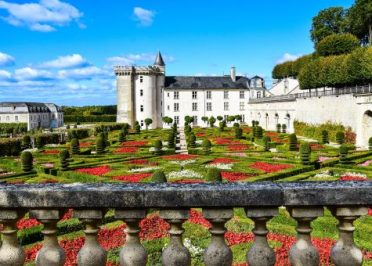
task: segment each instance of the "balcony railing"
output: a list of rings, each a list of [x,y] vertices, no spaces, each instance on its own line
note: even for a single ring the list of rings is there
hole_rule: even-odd
[[[96,241],[100,223],[107,209],[115,209],[115,218],[126,223],[126,241],[120,254],[120,263],[125,266],[146,265],[147,254],[139,239],[139,223],[146,215],[147,210],[155,208],[160,210],[160,216],[170,224],[170,244],[163,250],[162,261],[163,265],[190,265],[191,261],[188,249],[182,244],[183,224],[189,217],[189,209],[193,207],[202,208],[204,217],[210,221],[211,242],[204,252],[204,263],[208,266],[232,265],[232,252],[225,242],[224,235],[226,231],[224,224],[233,217],[233,208],[238,207],[245,209],[247,217],[251,218],[255,224],[253,231],[256,239],[247,254],[247,261],[251,266],[260,265],[275,265],[275,254],[268,244],[267,238],[268,230],[266,226],[267,221],[278,215],[278,206],[285,206],[293,218],[298,222],[297,231],[297,241],[290,250],[289,257],[292,265],[319,265],[319,251],[312,245],[310,233],[312,229],[309,223],[323,214],[324,207],[328,207],[339,222],[339,239],[333,247],[331,253],[331,260],[336,265],[362,265],[363,254],[353,243],[353,222],[359,217],[368,213],[368,207],[372,205],[372,182],[326,182],[276,183],[265,182],[258,183],[202,184],[89,184],[5,185],[0,186],[0,221],[4,226],[2,232],[2,244],[0,250],[0,265],[24,265],[25,255],[22,246],[18,245],[16,222],[29,210],[30,215],[44,224],[44,244],[36,259],[36,265],[64,265],[65,255],[57,240],[57,223],[61,217],[62,209],[74,208],[74,214],[85,226],[85,243],[78,253],[78,265],[105,265],[107,253]]]
[[[372,87],[370,84],[363,86],[357,86],[341,88],[331,89],[327,88],[326,90],[318,89],[311,90],[308,92],[299,93],[283,95],[264,97],[265,98],[250,99],[248,103],[258,103],[271,102],[290,101],[294,101],[298,98],[323,97],[321,96],[336,96],[348,94],[361,94],[372,93]]]

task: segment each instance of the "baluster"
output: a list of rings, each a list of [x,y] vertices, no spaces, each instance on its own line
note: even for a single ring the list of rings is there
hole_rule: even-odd
[[[170,242],[166,249],[162,252],[162,261],[163,265],[168,266],[186,266],[191,265],[191,256],[189,251],[183,244],[182,239],[182,235],[184,231],[182,225],[189,217],[189,210],[160,210],[160,217],[166,220],[171,226],[169,231],[170,235]]]
[[[204,253],[204,262],[206,266],[230,266],[232,263],[232,252],[225,242],[224,235],[226,231],[225,226],[224,226],[227,221],[232,218],[233,214],[233,209],[203,209],[203,216],[211,222],[212,226],[210,230],[209,230],[212,236],[211,242],[207,248]]]
[[[98,225],[101,221],[103,217],[103,210],[74,210],[74,217],[78,218],[84,223],[85,227],[84,234],[85,232],[85,242],[83,246],[79,252],[77,260],[79,265],[84,266],[102,266],[106,265],[107,252],[102,248],[98,242],[97,238],[99,229]]]
[[[60,246],[58,242],[57,235],[57,224],[61,217],[61,212],[58,210],[34,210],[30,212],[30,216],[39,220],[44,226],[42,232],[44,236],[44,243],[42,249],[38,253],[36,259],[36,266],[42,266],[46,265],[51,266],[60,266],[64,265],[65,261],[65,252]]]
[[[17,220],[24,216],[24,212],[20,211],[12,210],[0,210],[0,221],[3,225],[2,236],[2,244],[0,250],[0,266],[23,266],[25,258],[25,254],[23,249],[19,243],[17,237],[17,225],[16,227]]]
[[[296,228],[297,234],[297,242],[291,247],[289,255],[291,265],[296,266],[318,266],[320,261],[319,254],[318,250],[312,245],[310,233],[311,233],[312,229],[310,225],[311,221],[312,221],[318,217],[323,215],[323,208],[318,207],[310,208],[299,208],[295,207],[295,208],[290,209],[291,216],[299,223]]]
[[[139,227],[139,223],[142,219],[146,217],[146,210],[119,210],[121,209],[115,211],[115,218],[122,220],[126,223],[126,227],[125,231],[126,235],[126,242],[120,252],[120,265],[124,266],[145,266],[147,262],[147,253],[145,249],[141,244],[139,236],[140,229]]]
[[[246,208],[246,215],[254,221],[255,225],[253,232],[255,236],[255,240],[251,248],[247,253],[247,261],[250,266],[261,266],[263,265],[272,266],[275,264],[276,258],[275,252],[270,247],[267,240],[267,236],[268,232],[266,224],[270,219],[278,214],[278,208]]]
[[[338,219],[339,223],[338,227],[339,231],[339,239],[332,248],[331,255],[331,259],[333,263],[337,266],[357,266],[362,265],[363,261],[363,255],[360,249],[355,246],[353,238],[353,233],[355,229],[352,223],[361,216],[368,214],[368,209],[364,207],[341,207],[339,208],[331,208],[333,215]]]

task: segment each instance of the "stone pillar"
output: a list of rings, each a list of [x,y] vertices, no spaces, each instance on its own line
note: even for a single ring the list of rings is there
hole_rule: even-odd
[[[126,223],[126,231],[125,229],[126,237],[126,242],[120,252],[120,265],[131,266],[145,266],[147,262],[147,253],[144,247],[141,245],[139,235],[140,230],[139,223],[142,219],[146,217],[146,210],[119,210],[121,209],[115,211],[115,218],[122,220]]]
[[[259,266],[263,265],[268,266],[272,266],[275,264],[276,258],[275,252],[273,250],[268,244],[267,237],[268,232],[266,224],[270,219],[278,214],[278,208],[266,208],[246,208],[246,215],[254,221],[255,225],[253,232],[255,236],[255,240],[251,248],[247,253],[247,261],[250,266]]]
[[[355,229],[352,223],[361,216],[368,214],[368,208],[362,207],[340,207],[338,208],[330,208],[333,214],[339,221],[338,230],[339,228],[339,239],[336,244],[332,247],[331,256],[332,263],[338,266],[358,266],[362,265],[363,261],[363,255],[360,249],[355,246],[353,238],[353,233]]]
[[[182,239],[182,235],[184,231],[182,225],[189,217],[189,210],[182,209],[184,210],[160,210],[160,217],[166,220],[171,226],[169,231],[170,235],[170,242],[166,249],[162,252],[162,261],[163,265],[168,266],[187,266],[191,265],[191,257],[190,253],[187,248],[183,244]]]
[[[79,266],[105,266],[106,264],[107,253],[99,244],[97,238],[98,232],[99,230],[98,225],[101,221],[104,215],[103,210],[74,210],[74,216],[79,219],[84,223],[85,227],[84,233],[86,237],[84,245],[79,252],[77,260]]]
[[[318,217],[323,215],[323,208],[321,207],[304,208],[300,207],[295,207],[290,210],[291,215],[298,223],[296,228],[297,234],[297,241],[291,248],[289,253],[289,257],[291,265],[296,266],[318,266],[320,262],[319,251],[312,245],[310,233],[311,233],[312,229],[310,225],[311,221],[312,221]]]
[[[25,259],[25,254],[23,249],[18,242],[17,235],[17,225],[16,227],[17,220],[24,216],[24,212],[19,211],[15,210],[0,210],[0,223],[3,224],[3,230],[1,231],[2,235],[2,244],[0,250],[0,266],[23,266]]]
[[[203,215],[212,225],[211,229],[209,230],[212,236],[211,242],[207,248],[204,253],[204,262],[206,266],[231,266],[233,258],[232,256],[232,252],[225,242],[224,235],[226,231],[225,226],[224,226],[227,221],[232,218],[233,214],[233,209],[203,209]]]
[[[34,210],[30,212],[30,216],[39,220],[44,226],[42,232],[44,236],[44,243],[42,249],[38,253],[36,259],[36,266],[42,266],[46,265],[51,266],[63,266],[65,262],[65,252],[60,246],[58,242],[57,235],[57,224],[61,217],[61,211],[54,209],[56,210]]]

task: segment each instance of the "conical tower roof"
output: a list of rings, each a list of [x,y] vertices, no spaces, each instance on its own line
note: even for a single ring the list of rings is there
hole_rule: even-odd
[[[155,61],[154,65],[159,66],[165,66],[165,64],[161,54],[160,51],[159,51],[155,60]]]

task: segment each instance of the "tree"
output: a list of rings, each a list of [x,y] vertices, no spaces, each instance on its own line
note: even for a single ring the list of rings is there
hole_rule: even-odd
[[[221,116],[217,116],[217,120],[222,121],[223,119],[223,117]]]
[[[146,130],[148,130],[149,124],[150,126],[153,122],[154,121],[150,118],[147,118],[143,121],[145,122]]]
[[[209,120],[207,116],[204,116],[201,118],[203,122],[208,124],[208,120]]]
[[[343,54],[352,52],[354,50],[359,47],[360,47],[359,41],[357,37],[349,33],[345,34],[333,34],[326,37],[319,42],[316,46],[317,54],[321,56],[326,56]]]
[[[348,33],[348,27],[347,11],[342,7],[332,7],[320,11],[312,20],[311,37],[312,41],[316,44],[329,35],[333,34]]]
[[[189,125],[190,123],[194,122],[194,118],[190,116],[186,116],[184,117],[185,123],[185,124]]]
[[[214,122],[215,124],[216,120],[213,116],[209,118],[209,121],[210,127],[214,127]]]
[[[162,121],[166,124],[168,125],[173,123],[173,119],[167,116],[166,116],[162,118]]]
[[[353,6],[349,9],[348,16],[350,23],[350,32],[355,35],[360,39],[363,44],[367,44],[372,45],[372,4],[371,0],[356,0]]]
[[[228,116],[227,119],[228,122],[232,122],[235,121],[236,117],[234,116]]]

